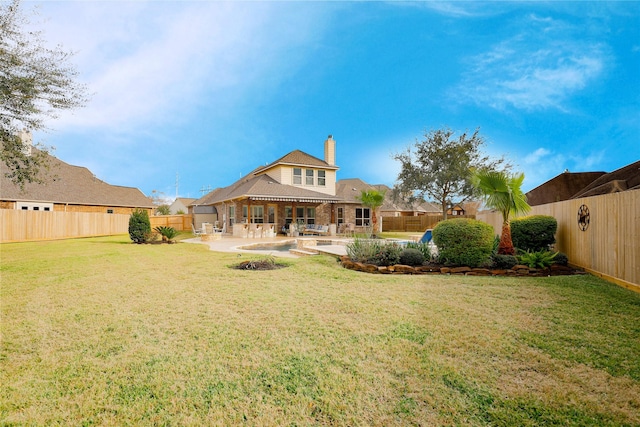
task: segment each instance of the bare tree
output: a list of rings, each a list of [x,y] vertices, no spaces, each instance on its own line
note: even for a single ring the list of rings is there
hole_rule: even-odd
[[[85,86],[75,81],[78,73],[69,62],[72,54],[64,50],[59,45],[54,48],[46,47],[41,31],[29,31],[30,20],[20,10],[20,0],[0,4],[0,136],[2,144],[0,151],[0,159],[8,169],[4,174],[21,187],[26,183],[41,181],[39,175],[40,169],[46,165],[46,148],[41,146],[38,151],[25,148],[24,131],[47,130],[46,120],[58,118],[58,111],[72,109],[83,106],[87,100]]]

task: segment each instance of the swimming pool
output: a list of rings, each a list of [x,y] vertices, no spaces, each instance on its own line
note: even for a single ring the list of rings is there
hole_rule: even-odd
[[[245,250],[266,251],[270,251],[287,252],[291,249],[298,249],[298,244],[297,240],[290,240],[286,241],[267,243],[260,243],[252,244],[244,246],[239,246],[238,249]],[[316,246],[330,245],[334,243],[330,240],[322,240],[318,239],[316,242]]]

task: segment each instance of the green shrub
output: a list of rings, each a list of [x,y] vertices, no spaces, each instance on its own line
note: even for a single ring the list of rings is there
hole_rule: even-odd
[[[353,242],[346,245],[346,250],[347,254],[352,261],[365,263],[374,258],[376,254],[380,252],[382,244],[380,240],[365,239],[359,238],[355,238]]]
[[[407,242],[405,248],[410,249],[416,249],[418,250],[423,254],[424,260],[429,261],[432,259],[431,248],[428,243],[416,242]]]
[[[458,218],[439,222],[433,230],[433,238],[434,242],[438,248],[440,262],[450,265],[462,265],[472,267],[476,267],[489,264],[491,254],[493,249],[494,235],[493,227],[487,224],[477,220],[462,218]]]
[[[557,252],[556,257],[555,255],[554,262],[555,264],[564,265],[564,266],[568,265],[568,258],[566,254],[561,252]]]
[[[557,222],[555,218],[551,216],[541,215],[534,215],[532,216],[518,218],[511,221],[511,234],[514,247],[522,251],[539,252],[537,251],[549,250],[550,246],[555,243],[555,234],[557,230]]]
[[[129,223],[128,230],[131,240],[135,243],[144,243],[148,240],[151,235],[151,227],[150,222],[147,211],[140,209],[135,209],[131,214],[129,219]]]
[[[368,263],[380,266],[388,266],[398,264],[400,261],[400,255],[402,248],[398,244],[394,243],[388,243],[384,244],[381,244],[378,251],[372,258],[368,260]]]
[[[492,255],[491,260],[492,258],[492,266],[497,269],[510,269],[518,263],[518,259],[512,255],[502,255],[497,253]]]
[[[545,269],[551,266],[554,262],[554,258],[557,256],[558,252],[554,252],[543,250],[544,251],[530,252],[526,252],[523,254],[518,256],[519,263],[526,265],[531,268]]]
[[[411,266],[415,266],[422,265],[426,259],[423,254],[420,250],[412,248],[406,248],[401,251],[399,259],[400,264]]]
[[[169,241],[170,242],[178,235],[178,231],[176,230],[172,227],[163,226],[159,226],[154,228],[154,230],[160,234],[163,238],[163,240]]]

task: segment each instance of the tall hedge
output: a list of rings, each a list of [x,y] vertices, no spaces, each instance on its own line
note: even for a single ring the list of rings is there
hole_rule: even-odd
[[[150,222],[147,211],[140,209],[135,209],[131,214],[129,220],[129,225],[128,230],[131,240],[135,243],[145,243],[147,239],[151,233],[151,227]]]
[[[511,221],[511,234],[514,247],[523,251],[527,251],[536,252],[545,250],[549,250],[550,245],[555,244],[555,234],[557,230],[557,221],[554,217],[545,215],[533,215],[526,217],[518,218]]]
[[[433,240],[438,249],[438,255],[440,262],[450,265],[477,267],[489,264],[493,248],[494,236],[494,231],[492,226],[478,220],[462,218],[458,218],[439,222],[433,230]]]

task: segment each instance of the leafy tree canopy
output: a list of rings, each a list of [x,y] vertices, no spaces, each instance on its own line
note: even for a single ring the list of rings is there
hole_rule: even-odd
[[[85,87],[75,81],[78,72],[69,64],[71,53],[65,51],[59,46],[52,48],[47,47],[40,31],[29,31],[30,23],[26,16],[20,11],[20,0],[0,3],[0,136],[2,144],[0,151],[0,159],[7,167],[6,176],[22,187],[25,183],[40,181],[38,174],[41,167],[46,166],[46,150],[27,150],[24,146],[24,131],[46,130],[46,120],[57,118],[59,111],[80,107],[86,102]]]
[[[425,197],[437,202],[441,205],[444,218],[447,219],[447,209],[454,203],[461,203],[478,195],[478,191],[472,182],[472,174],[474,170],[496,170],[500,168],[507,170],[512,167],[504,158],[494,159],[483,153],[482,148],[485,143],[477,128],[471,135],[466,132],[456,137],[454,131],[446,128],[424,132],[424,139],[418,141],[404,152],[394,154],[392,158],[401,162],[401,168],[394,191],[410,201],[418,197]]]

